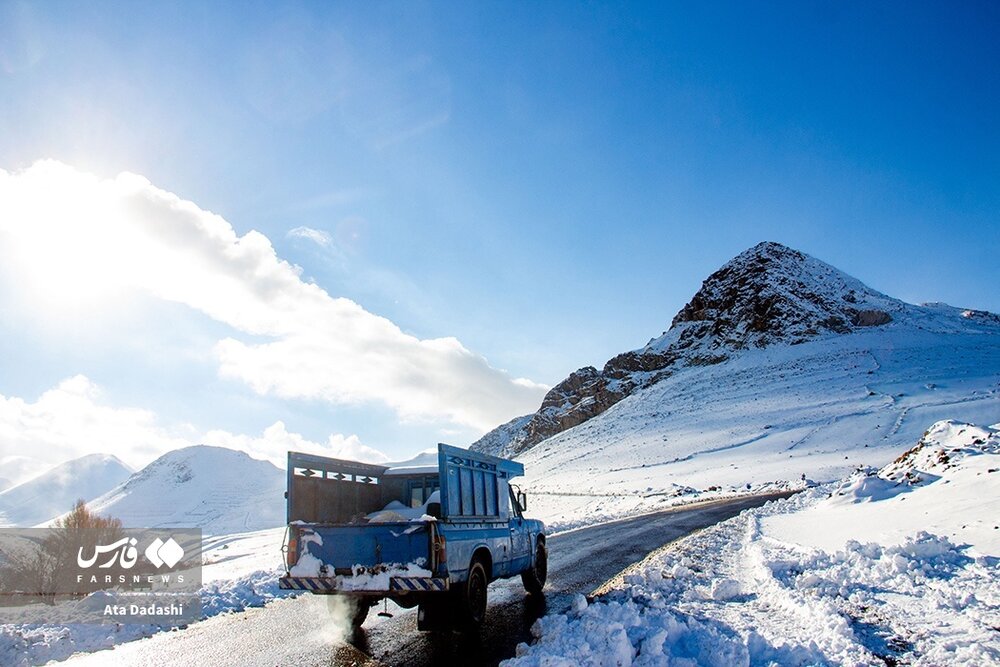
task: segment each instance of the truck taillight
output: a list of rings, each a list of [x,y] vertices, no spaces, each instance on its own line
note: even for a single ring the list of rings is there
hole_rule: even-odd
[[[447,562],[446,541],[444,536],[438,533],[435,536],[433,543],[433,547],[435,552],[435,557],[434,561],[437,565],[446,564]]]
[[[289,569],[297,563],[298,540],[297,530],[291,527],[286,547],[286,564]]]

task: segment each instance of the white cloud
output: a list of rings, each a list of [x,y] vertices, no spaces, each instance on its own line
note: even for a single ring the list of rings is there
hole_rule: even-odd
[[[300,280],[299,269],[278,257],[268,238],[253,230],[239,237],[227,221],[152,185],[140,176],[126,173],[105,181],[54,161],[43,161],[17,174],[0,170],[0,232],[5,248],[27,286],[46,296],[39,303],[116,297],[123,289],[133,289],[189,306],[248,335],[267,337],[265,341],[228,337],[215,346],[222,376],[244,382],[259,393],[348,404],[376,401],[391,405],[403,419],[444,420],[484,430],[537,408],[546,387],[494,368],[454,338],[421,339],[403,332],[392,322],[369,312],[349,299],[332,297],[319,286]]]
[[[146,410],[127,407],[113,407],[103,404],[100,389],[86,377],[77,375],[44,392],[36,401],[30,402],[18,397],[0,396],[0,458],[25,455],[37,458],[42,466],[49,466],[90,453],[112,453],[133,466],[146,463],[155,456],[168,450],[193,444],[189,436],[194,434],[182,427],[172,432],[159,426],[153,413]]]
[[[374,463],[382,463],[388,461],[389,457],[377,450],[362,444],[357,435],[331,434],[325,443],[318,443],[310,441],[300,434],[288,432],[283,422],[279,421],[266,428],[260,436],[237,435],[217,430],[206,433],[202,440],[205,444],[221,446],[245,451],[257,458],[270,460],[281,467],[285,467],[287,451],[294,451],[344,459]]]
[[[332,237],[328,232],[304,226],[299,226],[288,231],[287,236],[294,238],[302,238],[313,242],[323,247],[328,247],[332,241]]]
[[[19,476],[23,479],[66,460],[92,453],[112,453],[135,468],[140,468],[166,451],[197,444],[209,444],[243,451],[256,458],[270,461],[284,468],[287,450],[379,463],[389,459],[385,454],[362,444],[357,435],[330,434],[325,443],[315,443],[296,433],[288,431],[284,423],[279,421],[267,428],[258,437],[215,429],[202,434],[190,425],[167,426],[160,424],[155,414],[145,409],[107,405],[99,387],[85,376],[78,375],[61,382],[32,402],[16,397],[0,396],[0,461],[19,461],[28,454],[34,466]]]

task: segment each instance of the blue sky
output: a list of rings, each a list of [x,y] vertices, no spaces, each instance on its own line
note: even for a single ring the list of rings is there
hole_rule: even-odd
[[[268,238],[278,258],[301,268],[301,279],[397,325],[400,345],[454,337],[462,347],[436,351],[451,373],[467,351],[489,362],[457,380],[444,373],[419,402],[371,389],[353,393],[347,374],[331,385],[288,376],[301,350],[317,350],[294,335],[198,301],[198,294],[164,298],[164,287],[104,290],[104,299],[86,297],[61,270],[0,273],[0,396],[36,416],[63,409],[39,405],[66,380],[84,376],[66,390],[83,416],[91,403],[145,424],[128,438],[152,440],[129,455],[137,465],[161,449],[216,433],[215,442],[274,453],[284,441],[262,436],[276,422],[315,445],[335,433],[398,458],[443,440],[466,445],[507,408],[532,404],[543,387],[505,383],[519,377],[550,386],[578,367],[602,362],[659,334],[711,271],[758,240],[777,240],[822,258],[892,296],[1000,311],[1000,291],[990,270],[1000,250],[1000,67],[1000,10],[992,3],[585,4],[581,3],[218,3],[1,3],[0,8],[0,169],[15,175],[46,158],[106,181],[126,171],[145,177],[155,192],[167,192],[223,217],[239,237],[254,229]],[[248,348],[259,373],[226,372],[219,340],[262,346],[269,336],[293,336],[280,363]],[[497,382],[492,411],[443,406],[480,372]],[[52,447],[52,455],[106,449],[99,441]],[[94,251],[119,272],[121,266],[102,241]],[[20,245],[6,243],[26,266],[39,266]],[[31,281],[49,282],[44,300],[33,297]],[[71,209],[60,224],[87,229]],[[57,230],[46,242],[70,247]],[[437,367],[413,371],[437,377]],[[102,440],[99,429],[81,439]]]

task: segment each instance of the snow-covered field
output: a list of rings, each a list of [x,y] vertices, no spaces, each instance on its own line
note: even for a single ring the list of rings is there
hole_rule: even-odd
[[[838,484],[828,484],[742,514],[654,554],[625,576],[621,587],[589,603],[580,595],[569,613],[544,616],[532,629],[536,642],[518,647],[518,657],[505,663],[508,667],[534,665],[895,665],[1000,665],[1000,434],[996,429],[939,421],[921,439],[918,446],[879,470],[860,470]]]

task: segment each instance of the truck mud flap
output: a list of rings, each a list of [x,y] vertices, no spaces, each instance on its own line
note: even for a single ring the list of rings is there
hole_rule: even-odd
[[[403,577],[390,577],[390,590],[410,592],[417,591],[447,591],[449,587],[447,578]]]
[[[450,590],[447,578],[408,577],[391,577],[388,592],[421,592],[444,591]],[[286,590],[299,590],[324,593],[341,591],[336,584],[336,579],[327,577],[280,577],[279,582],[279,588]],[[360,590],[354,588],[342,591],[349,593],[386,593],[385,589]]]
[[[281,577],[279,580],[279,589],[292,590],[319,591],[336,591],[335,581],[329,578],[311,577]]]

